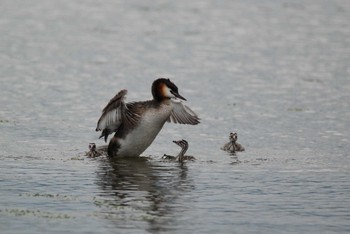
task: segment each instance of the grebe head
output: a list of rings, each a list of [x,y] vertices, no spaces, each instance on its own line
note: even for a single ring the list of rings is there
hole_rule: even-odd
[[[160,79],[155,80],[152,85],[152,94],[154,99],[158,100],[162,100],[168,98],[168,99],[173,98],[178,98],[183,100],[187,100],[185,98],[181,96],[178,92],[178,89],[176,85],[169,80],[171,79],[162,78],[158,78]]]
[[[177,141],[173,141],[173,142],[182,148],[188,147],[188,142],[185,140],[184,139]]]
[[[238,137],[237,138],[237,133],[235,132],[231,132],[229,136],[229,140],[233,142],[236,142]]]
[[[96,150],[96,146],[95,143],[89,143],[89,148],[91,151],[95,151]]]

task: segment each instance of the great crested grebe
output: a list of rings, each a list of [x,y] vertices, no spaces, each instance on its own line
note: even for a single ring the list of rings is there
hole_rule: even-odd
[[[107,142],[108,135],[115,132],[115,134],[109,143],[107,152],[109,156],[127,157],[138,156],[148,148],[164,125],[166,121],[174,123],[196,125],[199,123],[199,119],[195,112],[181,102],[172,99],[180,99],[187,100],[179,94],[177,86],[168,79],[164,78],[159,78],[152,83],[152,91],[153,99],[148,101],[133,102],[125,103],[125,98],[127,90],[122,90],[112,98],[102,112],[102,115],[98,121],[96,131],[102,131],[100,138],[104,137]]]
[[[101,152],[97,151],[95,143],[89,143],[89,150],[86,154],[86,156],[93,158],[96,157],[103,155],[102,154]]]
[[[193,161],[195,160],[195,158],[194,156],[186,155],[185,154],[189,146],[188,142],[185,140],[184,139],[177,141],[172,141],[176,144],[181,147],[181,150],[177,157],[165,154],[164,155],[162,158],[164,159],[168,159],[175,160],[179,162],[182,162],[186,160]]]
[[[224,145],[221,149],[229,152],[233,153],[245,150],[243,146],[237,142],[238,137],[236,132],[231,132],[229,135],[229,142]]]

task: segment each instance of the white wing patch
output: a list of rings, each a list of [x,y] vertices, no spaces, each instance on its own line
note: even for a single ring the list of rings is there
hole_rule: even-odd
[[[97,127],[97,130],[102,130],[106,128],[111,129],[109,130],[114,130],[115,126],[116,128],[120,125],[121,119],[120,114],[118,114],[119,110],[119,108],[117,108],[105,113],[105,115],[101,117]]]
[[[138,114],[134,113],[129,109],[124,101],[128,90],[121,90],[115,97],[111,99],[105,108],[103,109],[102,114],[97,124],[96,131],[103,131],[100,137],[105,137],[105,141],[107,141],[108,135],[118,130],[121,124],[125,124],[131,126],[129,127],[134,127],[138,120],[140,116]]]

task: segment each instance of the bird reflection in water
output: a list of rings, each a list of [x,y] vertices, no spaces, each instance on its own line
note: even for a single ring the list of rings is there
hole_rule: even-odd
[[[181,209],[183,196],[194,188],[192,180],[187,177],[188,168],[185,164],[173,163],[166,163],[140,157],[142,158],[112,159],[108,158],[101,160],[101,164],[97,171],[97,184],[101,189],[101,194],[96,205],[100,207],[105,218],[110,220],[119,227],[139,225],[143,222],[150,231],[164,231],[169,222],[175,222],[174,215],[178,215],[178,211],[173,213],[174,209]]]

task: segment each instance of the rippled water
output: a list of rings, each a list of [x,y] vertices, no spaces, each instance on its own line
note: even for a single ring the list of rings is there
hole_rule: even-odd
[[[350,174],[349,170],[350,88],[350,2],[345,0],[327,1],[276,0],[260,1],[95,1],[0,1],[0,83],[0,233],[278,233],[350,233]],[[142,100],[150,98],[150,86],[155,77],[169,77],[178,85],[180,93],[189,100],[187,104],[200,115],[202,124],[196,126],[166,125],[150,148],[144,154],[147,158],[111,161],[104,157],[89,160],[84,155],[89,142],[103,143],[94,129],[101,110],[110,98],[123,87],[129,90],[128,100]],[[185,138],[190,142],[189,154],[196,156],[197,161],[181,164],[161,161],[162,154],[177,154],[179,148],[170,141]],[[237,131],[240,143],[246,148],[245,152],[230,155],[220,150],[230,131]]]

